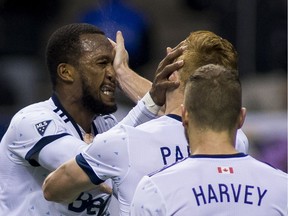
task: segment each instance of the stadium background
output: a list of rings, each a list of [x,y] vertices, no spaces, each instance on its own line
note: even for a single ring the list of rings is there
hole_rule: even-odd
[[[124,34],[126,46],[130,55],[130,66],[143,76],[151,80],[159,62],[165,55],[166,46],[174,46],[187,36],[191,31],[200,30],[210,30],[227,39],[234,44],[239,54],[239,65],[240,75],[243,86],[243,105],[247,107],[248,113],[243,129],[247,135],[250,142],[250,153],[257,158],[287,172],[287,0],[281,0],[274,1],[268,0],[157,0],[57,0],[25,0],[1,0],[0,5],[0,131],[0,138],[5,131],[13,114],[25,105],[48,98],[51,92],[49,77],[45,65],[44,54],[45,44],[50,34],[59,26],[73,22],[90,22],[99,26],[114,40],[116,31],[121,30]],[[119,106],[116,116],[120,119],[125,115],[133,104],[118,90],[117,94]]]

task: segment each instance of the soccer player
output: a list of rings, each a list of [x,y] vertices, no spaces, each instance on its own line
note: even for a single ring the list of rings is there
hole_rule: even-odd
[[[199,67],[191,77],[186,86],[182,119],[191,152],[191,156],[182,161],[149,176],[143,177],[137,187],[131,206],[131,215],[135,216],[156,215],[160,216],[173,215],[177,216],[194,215],[223,215],[244,216],[253,215],[286,216],[288,212],[287,207],[287,185],[288,181],[287,174],[255,159],[248,155],[237,151],[234,147],[237,129],[241,127],[245,119],[246,109],[241,106],[241,85],[236,72],[218,65],[210,65]]]
[[[186,46],[183,55],[178,58],[184,60],[184,66],[168,78],[171,80],[178,80],[178,72],[180,79],[180,87],[174,90],[170,90],[166,92],[165,115],[135,127],[131,127],[126,125],[113,129],[94,138],[93,143],[83,152],[59,168],[47,178],[43,185],[44,195],[46,199],[58,202],[71,202],[81,191],[90,189],[101,183],[107,179],[111,178],[114,186],[113,191],[119,202],[120,211],[120,215],[129,215],[130,205],[135,189],[139,181],[143,176],[172,163],[182,160],[189,155],[188,146],[181,120],[181,105],[183,102],[185,82],[189,75],[197,65],[206,64],[207,61],[226,65],[232,68],[237,67],[237,54],[233,47],[229,42],[210,32],[202,31],[193,33],[185,40],[176,47]],[[238,141],[240,148],[246,150],[247,140],[246,136],[239,132]],[[169,52],[174,52],[174,50],[169,49]]]
[[[116,125],[117,121],[112,114],[116,109],[115,94],[116,82],[116,76],[113,65],[124,73],[128,66],[123,59],[119,58],[125,52],[122,35],[118,33],[116,43],[112,45],[102,31],[94,26],[86,24],[71,24],[60,28],[53,33],[49,40],[47,47],[47,64],[51,77],[53,92],[52,97],[45,101],[33,104],[22,109],[12,118],[10,125],[0,144],[0,215],[37,215],[109,215],[107,208],[110,201],[111,195],[101,191],[112,192],[106,186],[85,192],[79,193],[74,202],[63,204],[45,201],[42,190],[42,184],[46,176],[66,161],[74,157],[84,149],[92,141],[93,137],[107,130]],[[159,105],[163,105],[159,99],[164,100],[166,88],[180,85],[167,80],[167,76],[182,65],[172,61],[182,53],[181,48],[165,58],[157,70],[157,79],[152,88],[123,121],[123,123],[133,126],[154,118]],[[150,89],[139,84],[138,77],[142,81],[135,73],[130,81],[138,84],[136,91],[140,98]],[[133,93],[133,89],[128,86],[126,90]],[[120,80],[120,84],[126,86]],[[126,72],[131,74],[131,70]]]

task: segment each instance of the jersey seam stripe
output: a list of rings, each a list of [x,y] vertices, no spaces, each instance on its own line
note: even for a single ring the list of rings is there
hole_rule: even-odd
[[[26,160],[31,164],[29,165],[36,166],[40,166],[38,162],[36,160],[32,159],[33,155],[34,155],[39,152],[43,148],[47,145],[56,140],[64,136],[69,135],[68,133],[63,133],[61,134],[53,135],[44,137],[39,140],[34,146],[34,147],[30,149],[27,153],[25,157],[25,161]]]

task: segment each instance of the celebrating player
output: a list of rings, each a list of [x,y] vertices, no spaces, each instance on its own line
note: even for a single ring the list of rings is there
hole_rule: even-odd
[[[123,89],[128,91],[128,95],[133,92],[132,88],[121,82],[123,80],[120,75],[126,72],[129,73],[125,81],[138,83],[136,90],[138,97],[142,97],[151,87],[151,82],[145,79],[146,87],[138,84],[144,82],[142,78],[128,68],[128,64],[121,57],[125,52],[121,32],[117,36],[117,43],[112,45],[102,31],[92,25],[84,24],[70,24],[55,31],[50,38],[47,47],[47,63],[51,78],[53,90],[53,96],[48,100],[28,106],[21,110],[14,116],[6,133],[1,141],[0,148],[0,215],[37,215],[109,215],[107,208],[110,201],[111,195],[102,191],[109,192],[105,186],[88,191],[80,191],[74,202],[63,204],[45,201],[42,191],[42,184],[46,176],[66,161],[74,157],[84,149],[92,140],[94,136],[103,132],[116,125],[117,121],[111,113],[116,111],[115,95],[116,81],[116,75],[112,65],[121,72],[117,77]],[[157,70],[157,78],[152,88],[123,121],[123,124],[128,124],[133,126],[154,118],[162,102],[157,98],[165,99],[165,92],[167,88],[177,87],[179,84],[167,79],[172,72],[183,65],[177,63],[172,63],[183,51],[179,49],[167,56]],[[129,79],[129,75],[134,78]]]
[[[149,176],[143,177],[137,187],[131,206],[131,215],[135,216],[156,215],[160,216],[173,215],[177,216],[192,215],[231,215],[235,216],[252,215],[282,216],[287,215],[287,174],[259,161],[248,155],[237,151],[234,147],[237,129],[241,127],[245,119],[246,109],[241,107],[241,85],[236,72],[218,65],[208,65],[200,68],[192,75],[186,86],[182,118],[190,148],[191,156],[184,160]]]
[[[210,32],[205,31],[193,32],[186,40],[182,42],[173,50],[169,49],[169,52],[173,52],[181,47],[186,47],[182,55],[178,59],[185,61],[182,69],[170,76],[169,80],[178,80],[178,73],[180,80],[180,87],[172,91],[168,90],[166,94],[165,115],[134,128],[123,124],[120,128],[111,130],[96,137],[91,145],[81,154],[64,165],[48,176],[43,186],[45,198],[58,202],[69,202],[74,199],[80,192],[94,187],[107,179],[111,178],[113,182],[115,195],[118,199],[120,206],[120,215],[128,215],[134,191],[139,181],[143,176],[172,163],[182,160],[189,155],[188,144],[184,135],[184,130],[181,120],[181,105],[183,102],[185,83],[189,76],[198,66],[212,62],[232,68],[237,68],[237,53],[233,47],[229,42]],[[238,149],[246,151],[247,147],[247,139],[243,132],[239,131],[238,136]]]

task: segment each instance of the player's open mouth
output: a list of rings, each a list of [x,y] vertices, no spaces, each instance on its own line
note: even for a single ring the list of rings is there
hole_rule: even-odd
[[[101,87],[101,91],[104,95],[113,96],[114,94],[115,89],[112,87],[108,85],[105,85]]]

